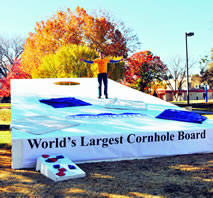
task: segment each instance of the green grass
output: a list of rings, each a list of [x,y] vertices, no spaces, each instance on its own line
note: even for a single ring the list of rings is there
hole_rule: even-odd
[[[11,104],[7,103],[0,103],[0,125],[10,125],[11,123],[11,112],[10,107],[11,109]],[[0,131],[0,148],[10,148],[11,146],[11,132],[9,131]]]
[[[11,132],[9,131],[0,131],[0,148],[10,148],[11,146]]]
[[[11,122],[11,110],[9,109],[0,109],[0,125],[9,125]]]
[[[11,105],[10,103],[9,103],[0,103],[0,107],[9,107],[10,109]]]
[[[213,119],[213,115],[208,115],[210,114],[206,115],[205,114],[202,116],[205,116],[209,119]]]

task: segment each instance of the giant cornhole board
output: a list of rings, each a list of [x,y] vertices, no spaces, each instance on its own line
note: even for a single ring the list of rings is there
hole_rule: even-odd
[[[76,163],[131,159],[141,159],[166,156],[199,153],[204,153],[213,152],[213,120],[206,119],[202,124],[155,118],[166,109],[171,109],[182,110],[181,108],[157,98],[127,87],[109,79],[108,83],[109,93],[109,99],[98,99],[98,84],[96,78],[74,78],[72,79],[30,79],[12,80],[11,85],[12,97],[11,101],[12,121],[12,168],[16,169],[25,168],[31,168],[36,166],[37,158],[44,154],[53,155],[65,155],[71,160]],[[64,98],[71,98],[69,97],[91,104],[87,106],[75,106],[60,108],[55,108],[39,101],[42,100]],[[79,83],[75,85],[59,85],[55,82],[64,82],[71,81]]]

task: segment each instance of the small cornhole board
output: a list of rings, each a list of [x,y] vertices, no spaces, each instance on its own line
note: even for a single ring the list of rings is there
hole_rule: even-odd
[[[51,155],[51,156],[44,154],[46,155],[43,155],[37,159],[36,170],[36,171],[40,171],[40,173],[46,176],[54,181],[61,181],[65,180],[78,178],[85,177],[86,175],[86,173],[81,169],[73,162],[70,159],[63,155]]]

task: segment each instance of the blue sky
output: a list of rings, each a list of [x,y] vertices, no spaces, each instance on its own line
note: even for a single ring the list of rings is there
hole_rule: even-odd
[[[185,32],[194,32],[194,36],[188,38],[189,59],[194,62],[199,60],[206,55],[211,55],[211,48],[213,48],[213,16],[212,12],[213,6],[213,0],[6,0],[0,0],[0,28],[1,26],[0,36],[7,37],[12,37],[16,35],[27,37],[29,32],[33,32],[37,21],[45,20],[55,14],[57,10],[65,10],[69,8],[74,11],[77,5],[84,8],[90,13],[96,9],[102,9],[107,11],[116,18],[124,22],[126,27],[130,27],[137,34],[142,45],[138,51],[143,50],[148,50],[152,51],[154,55],[158,55],[167,64],[171,63],[172,58],[178,57],[185,61]],[[195,73],[199,72],[199,64],[193,66],[190,72]]]

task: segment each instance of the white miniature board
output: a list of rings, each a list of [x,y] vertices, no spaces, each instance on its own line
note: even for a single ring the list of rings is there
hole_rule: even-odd
[[[36,171],[40,171],[40,173],[53,180],[54,181],[60,181],[78,178],[85,177],[86,175],[86,173],[81,169],[73,162],[70,159],[63,155],[47,155],[45,154],[43,155],[37,159],[36,170]]]

